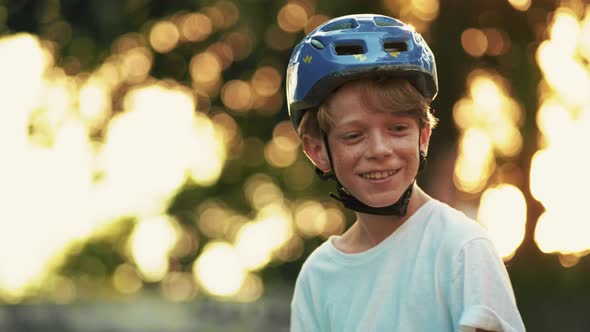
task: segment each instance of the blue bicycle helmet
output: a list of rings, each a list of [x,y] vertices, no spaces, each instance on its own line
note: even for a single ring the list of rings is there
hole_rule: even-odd
[[[319,106],[330,93],[346,82],[365,77],[393,76],[406,78],[426,99],[433,100],[438,92],[438,85],[435,58],[429,47],[420,34],[411,27],[398,20],[387,16],[370,14],[362,14],[339,17],[324,23],[309,34],[294,48],[287,69],[287,96],[289,115],[296,130],[305,111]]]
[[[287,96],[289,115],[296,131],[306,110],[317,108],[330,93],[345,83],[356,79],[376,77],[399,77],[407,79],[424,97],[432,101],[438,92],[438,85],[435,58],[429,47],[418,32],[409,26],[398,20],[387,16],[366,14],[339,17],[327,22],[315,29],[294,48],[287,70]],[[323,179],[333,178],[337,184],[337,194],[329,194],[348,208],[356,211],[370,214],[404,216],[409,203],[414,182],[409,186],[397,202],[389,206],[379,208],[368,206],[347,192],[333,172],[325,173],[316,168],[316,173]],[[333,164],[326,133],[321,131],[322,136],[330,163]],[[420,150],[419,171],[423,168],[426,162],[426,155]]]

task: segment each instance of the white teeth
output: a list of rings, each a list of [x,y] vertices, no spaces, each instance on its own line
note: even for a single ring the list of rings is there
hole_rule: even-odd
[[[365,173],[361,174],[362,177],[368,179],[380,179],[385,178],[389,176],[391,176],[395,174],[395,171],[391,170],[387,171],[380,171]]]

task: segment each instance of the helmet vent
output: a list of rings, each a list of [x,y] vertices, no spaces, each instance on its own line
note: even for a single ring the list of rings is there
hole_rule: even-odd
[[[385,51],[389,53],[394,52],[402,52],[407,51],[407,44],[404,42],[385,42],[383,47]]]
[[[392,18],[377,16],[379,17],[375,17],[374,20],[376,26],[402,26],[403,24],[399,21]]]
[[[342,45],[336,45],[335,47],[335,51],[337,55],[349,55],[364,54],[365,52],[363,45],[359,44],[346,44]]]
[[[359,24],[355,19],[350,19],[346,20],[339,20],[330,24],[328,24],[322,28],[321,27],[321,31],[326,32],[334,31],[351,29],[356,28],[360,25]]]

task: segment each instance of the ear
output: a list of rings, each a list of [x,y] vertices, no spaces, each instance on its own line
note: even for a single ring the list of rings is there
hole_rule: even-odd
[[[330,164],[322,139],[308,134],[304,134],[302,138],[302,143],[304,152],[310,160],[316,167],[324,172],[330,172],[331,168]]]
[[[420,130],[420,140],[419,144],[420,150],[424,153],[425,157],[428,153],[429,142],[431,134],[432,129],[431,129],[430,125],[424,125]]]

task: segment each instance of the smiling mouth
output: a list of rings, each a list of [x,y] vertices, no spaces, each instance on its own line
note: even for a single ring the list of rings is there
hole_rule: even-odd
[[[382,179],[392,176],[398,172],[398,170],[388,170],[384,171],[376,171],[372,172],[362,173],[360,175],[362,178],[367,179],[375,180]]]

